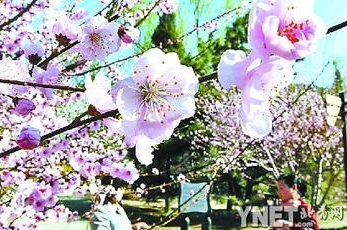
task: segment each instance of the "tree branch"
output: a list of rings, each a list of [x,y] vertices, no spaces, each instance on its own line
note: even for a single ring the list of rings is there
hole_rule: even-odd
[[[58,85],[52,85],[39,83],[31,82],[26,82],[15,80],[0,79],[0,83],[12,84],[14,85],[29,86],[45,88],[57,89],[66,90],[77,92],[83,92],[86,90],[83,88],[77,88],[68,86]]]
[[[138,56],[144,53],[145,52],[141,52],[141,53],[136,54],[126,57],[122,59],[117,60],[101,66],[96,67],[92,69],[88,70],[82,72],[69,75],[67,76],[81,76],[94,71],[110,66],[117,63],[122,62],[127,60]]]
[[[105,118],[109,117],[113,117],[117,114],[118,110],[112,110],[107,112],[106,112],[99,115],[88,118],[84,120],[75,120],[73,121],[68,125],[49,133],[42,136],[41,137],[41,143],[44,139],[45,140],[60,134],[72,129],[76,128],[83,125],[88,124],[95,121]],[[0,158],[8,156],[10,154],[18,151],[22,149],[17,146],[16,146],[4,152],[0,153]]]
[[[329,34],[336,31],[341,29],[347,26],[347,21],[343,22],[339,24],[335,25],[331,27],[327,30],[327,34]]]
[[[199,83],[202,83],[213,79],[217,78],[217,72],[214,72],[210,74],[199,78]]]
[[[30,9],[37,1],[38,0],[33,0],[32,2],[27,5],[24,9],[15,16],[7,21],[0,25],[0,31],[5,27],[11,24],[17,20],[22,16],[23,16],[23,14],[30,10]]]
[[[67,51],[71,48],[77,45],[78,43],[79,45],[79,41],[76,41],[67,46],[63,48],[58,52],[55,52],[53,51],[50,56],[38,64],[38,66],[44,69],[46,69],[49,62],[60,55]]]
[[[149,15],[155,8],[156,7],[157,7],[161,0],[157,0],[153,6],[141,20],[136,23],[135,27],[138,27]]]

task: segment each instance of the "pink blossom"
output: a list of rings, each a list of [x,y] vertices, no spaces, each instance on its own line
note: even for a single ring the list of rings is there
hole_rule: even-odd
[[[25,116],[27,115],[37,107],[35,105],[31,100],[27,99],[20,99],[15,102],[15,108],[14,110],[17,114]]]
[[[18,136],[16,141],[19,147],[23,149],[33,149],[39,146],[41,137],[40,136],[40,132],[38,129],[28,126],[24,128],[23,128]]]
[[[120,173],[121,175],[121,177],[120,178],[124,180],[130,184],[134,183],[134,181],[135,181],[139,178],[139,174],[137,169],[136,169],[134,165],[127,165],[126,167],[122,168]]]
[[[124,159],[127,153],[125,150],[117,150],[119,151],[115,151],[112,155],[113,159],[117,161],[120,161]]]
[[[121,44],[121,40],[119,38],[117,34],[118,29],[116,24],[108,22],[104,17],[100,16],[96,16],[89,20],[85,25],[82,30],[83,30],[83,34],[81,39],[81,43],[78,45],[78,49],[86,60],[92,60],[95,58],[100,60],[104,60],[108,55],[118,50]]]
[[[118,35],[119,37],[124,43],[129,44],[133,43],[138,40],[140,35],[140,31],[136,28],[132,26],[121,25],[118,29]]]
[[[78,37],[80,30],[77,25],[75,25],[73,21],[68,17],[64,15],[59,15],[59,19],[58,17],[53,23],[51,29],[56,39],[60,45],[65,46],[69,45],[69,44],[78,39]]]
[[[269,97],[277,91],[275,90],[286,86],[292,81],[293,77],[292,68],[291,69],[292,62],[286,60],[277,56],[271,56],[265,62],[258,59],[255,53],[251,53],[247,58],[242,51],[228,50],[223,54],[218,67],[218,77],[223,87],[229,89],[232,85],[236,85],[243,90],[241,96],[242,105],[239,114],[241,126],[244,133],[254,138],[262,138],[270,133],[272,126],[272,116],[269,110]]]
[[[90,178],[94,177],[99,174],[100,170],[100,163],[96,162],[97,163],[87,162],[80,166],[79,172],[81,175],[82,176],[86,178]]]
[[[1,186],[6,186],[12,183],[13,181],[13,176],[11,172],[7,170],[3,170],[0,175],[1,181]]]
[[[49,220],[56,221],[58,221],[58,215],[56,210],[52,209],[48,209],[45,213],[45,218]]]
[[[94,106],[97,110],[97,111],[101,113],[116,109],[117,108],[115,103],[113,102],[111,94],[111,81],[106,77],[98,73],[93,82],[90,76],[87,76],[85,80],[85,87],[86,89],[85,94],[87,99],[90,104]]]
[[[39,222],[45,219],[45,218],[42,212],[39,212],[34,215],[34,220],[38,222]]]
[[[250,14],[248,32],[248,40],[252,47],[261,57],[266,59],[273,54],[289,60],[291,60],[305,57],[312,52],[316,41],[326,33],[327,29],[321,19],[314,15],[313,11],[314,1],[312,0],[307,0],[303,1],[299,0],[286,1],[280,0],[256,0]]]
[[[150,49],[142,55],[136,63],[134,69],[134,77],[119,81],[112,90],[113,98],[122,117],[122,125],[125,135],[125,141],[128,146],[132,147],[136,145],[137,156],[140,162],[147,165],[151,163],[151,158],[152,146],[161,142],[169,138],[173,132],[174,128],[179,124],[180,120],[193,116],[195,111],[195,105],[194,96],[198,89],[198,80],[192,69],[181,64],[176,54],[172,53],[166,54],[158,49]],[[147,155],[142,157],[141,155]]]
[[[124,168],[123,164],[119,163],[113,163],[110,167],[110,176],[114,177],[115,178],[121,178],[122,175],[121,174],[123,168]]]
[[[47,207],[51,207],[55,206],[58,201],[58,199],[56,195],[52,195],[46,199],[46,205]]]
[[[71,17],[72,20],[80,20],[84,18],[89,15],[87,11],[85,9],[81,8],[77,10],[76,10],[72,16]]]
[[[38,44],[33,42],[28,39],[26,39],[23,43],[22,48],[24,52],[25,57],[28,59],[31,64],[36,65],[42,58],[44,54],[44,51],[41,45]]]
[[[246,57],[245,51],[237,50],[226,50],[222,55],[218,67],[218,79],[221,84],[224,88],[228,90],[234,85],[242,89],[249,78],[246,73],[259,64],[260,60],[252,53]]]
[[[47,70],[43,70],[37,67],[34,68],[33,73],[33,77],[35,77],[37,83],[46,84],[56,84],[58,80],[59,74],[59,70],[56,65],[52,65],[48,66]],[[50,88],[39,88],[42,93],[47,97],[47,99],[51,100],[53,97],[54,90]]]
[[[38,184],[36,188],[33,191],[32,195],[35,199],[39,199],[46,200],[50,197],[52,196],[52,194],[51,187],[43,182],[39,184]]]
[[[45,207],[45,200],[41,199],[37,199],[36,201],[35,199],[32,205],[33,207],[36,211],[43,211]]]
[[[103,113],[117,108],[116,104],[113,102],[111,94],[111,81],[106,77],[100,74],[94,77],[94,82],[90,76],[87,76],[85,82],[86,92],[85,90],[86,97],[89,103],[95,107],[98,112]],[[111,117],[103,119],[104,125],[111,131],[116,134],[122,133],[119,120]]]
[[[248,104],[246,103],[242,104],[239,114],[241,127],[242,127],[243,132],[247,135],[253,138],[261,138],[266,136],[271,132],[272,128],[272,115],[269,110],[269,106],[267,101],[262,102],[264,103],[258,104]]]
[[[138,159],[140,163],[146,165],[150,165],[153,161],[154,156],[152,153],[153,149],[152,145],[153,147],[155,144],[155,142],[150,139],[145,135],[142,134],[137,137],[135,155],[137,159]]]

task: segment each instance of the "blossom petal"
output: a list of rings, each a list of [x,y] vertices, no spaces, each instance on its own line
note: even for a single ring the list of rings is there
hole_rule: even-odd
[[[103,119],[103,121],[104,124],[108,129],[109,130],[115,134],[122,134],[123,132],[123,130],[121,126],[121,122],[118,120],[114,118],[107,118]]]
[[[293,75],[292,66],[293,62],[289,61],[277,56],[273,55],[268,60],[264,62],[257,68],[253,71],[252,78],[259,80],[262,88],[266,91],[270,91],[275,87],[279,88],[283,88],[291,83],[293,79]]]
[[[265,20],[263,26],[262,24],[262,28],[264,35],[264,43],[271,54],[274,54],[279,56],[288,60],[293,60],[294,45],[289,41],[287,37],[281,36],[278,35],[278,31],[280,23],[280,19],[278,17],[272,16],[268,16]]]
[[[162,75],[163,68],[162,67],[165,62],[165,53],[164,53],[159,49],[155,48],[147,51],[139,58],[134,66],[134,80],[137,84],[138,83],[143,85],[148,83],[147,82],[148,77],[154,78],[158,78],[158,76]]]
[[[135,152],[136,157],[140,163],[147,166],[151,164],[153,161],[154,155],[152,154],[153,150],[152,146],[154,143],[149,138],[144,135],[141,135],[137,137]]]
[[[138,121],[129,121],[125,119],[122,119],[121,122],[121,127],[124,132],[125,136],[125,143],[126,143],[128,147],[134,147],[136,144],[137,136],[140,135],[140,130],[136,128],[139,126],[137,125]]]
[[[177,97],[168,97],[166,98],[167,100],[180,115],[179,119],[184,119],[190,117],[194,115],[196,109],[194,96],[189,94],[188,94]]]
[[[108,93],[111,88],[111,81],[106,77],[102,75],[97,75],[94,80],[95,81],[92,81],[90,76],[86,76],[85,82],[86,92],[85,90],[86,97],[89,103],[93,105],[101,113],[116,109],[116,106],[112,99],[112,95]]]
[[[174,120],[176,121],[163,123],[157,122],[153,122],[139,121],[138,128],[139,128],[138,133],[142,133],[146,135],[149,138],[153,140],[157,143],[159,143],[170,138],[173,133],[175,127],[176,128],[177,127],[180,121],[181,120]]]
[[[119,90],[125,87],[136,88],[138,88],[137,87],[134,81],[131,77],[129,77],[122,80],[117,81],[117,82],[113,87],[111,91],[112,97],[114,102],[116,102],[116,98]]]
[[[190,93],[194,94],[198,91],[199,83],[198,78],[195,74],[192,68],[182,65],[166,65],[165,70],[166,71],[156,79],[161,85],[168,85],[168,90],[173,93]]]
[[[243,132],[247,135],[253,138],[262,138],[266,136],[271,132],[272,128],[272,116],[267,106],[261,105],[255,105],[249,104],[251,105],[243,105],[241,109],[240,110],[240,121]],[[249,107],[247,108],[245,110],[245,107]],[[249,111],[244,111],[247,110]]]
[[[243,51],[239,50],[227,50],[227,51],[223,53],[220,61],[218,67],[218,79],[224,88],[228,90],[232,85],[236,85],[240,88],[244,88],[243,87],[247,78],[246,77],[246,68],[247,68],[243,63],[244,59],[246,58],[246,54]]]
[[[116,98],[116,101],[117,107],[120,113],[123,117],[124,118],[128,120],[134,120],[138,118],[140,114],[138,114],[142,100],[140,93],[134,89],[128,87],[124,87],[118,91]]]

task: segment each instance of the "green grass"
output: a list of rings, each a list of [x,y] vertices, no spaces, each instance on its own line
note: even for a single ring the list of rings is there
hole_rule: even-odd
[[[123,205],[128,214],[128,215],[131,220],[144,221],[150,225],[160,222],[161,219],[165,217],[167,213],[164,212],[165,203],[164,199],[156,199],[155,201],[147,202],[142,199],[140,200],[124,200]],[[211,200],[211,206],[213,210],[212,214],[213,224],[212,230],[231,230],[242,229],[246,230],[251,229],[269,229],[268,227],[264,228],[260,227],[255,228],[250,226],[245,228],[239,228],[240,223],[238,211],[225,211],[226,204],[225,204]],[[45,230],[88,230],[89,222],[84,219],[83,219],[69,223],[64,223],[44,222],[39,224],[39,230]],[[61,202],[73,210],[77,210],[81,213],[88,210],[91,201],[79,198],[70,198],[63,198]],[[322,229],[347,229],[347,217],[342,221],[331,218],[330,212],[327,220],[318,220]],[[170,223],[169,226],[154,228],[160,230],[179,230],[180,221],[177,220]],[[196,230],[201,229],[201,220],[193,217],[191,223],[190,230]],[[177,199],[171,199],[171,210],[178,207],[178,203]],[[347,216],[347,209],[345,209],[344,216]]]

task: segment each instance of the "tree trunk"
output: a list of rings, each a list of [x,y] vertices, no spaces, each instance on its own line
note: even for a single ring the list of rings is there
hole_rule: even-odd
[[[232,195],[234,193],[233,184],[231,180],[233,179],[231,177],[229,181],[228,179],[228,196]],[[227,201],[227,205],[226,210],[228,211],[232,210],[232,206],[233,204],[231,200],[229,198]]]
[[[318,204],[318,202],[320,195],[320,190],[322,178],[323,168],[323,160],[320,158],[319,158],[317,163],[318,167],[317,172],[316,174],[312,176],[312,191],[311,198],[312,196],[311,203],[312,207],[316,208]]]
[[[253,184],[252,180],[251,179],[247,179],[246,188],[245,199],[250,199],[252,194]]]
[[[166,197],[165,195],[165,212],[169,212],[170,208],[170,198],[171,194],[170,193],[167,193]],[[166,168],[167,172],[167,180],[171,179],[170,178],[170,154],[167,154]]]

